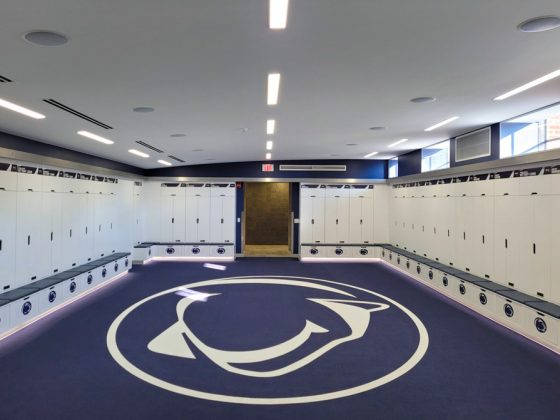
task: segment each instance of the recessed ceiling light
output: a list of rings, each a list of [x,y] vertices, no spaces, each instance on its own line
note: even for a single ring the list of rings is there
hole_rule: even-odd
[[[534,87],[560,76],[560,69],[539,78],[519,87],[514,89],[499,96],[493,99],[499,101],[503,100]]]
[[[110,145],[115,143],[113,141],[97,135],[87,131],[81,130],[83,131],[78,131],[77,134],[88,138],[102,143]]]
[[[398,141],[391,144],[386,147],[390,148],[396,146],[405,142],[409,140],[407,139],[402,139]]]
[[[350,146],[355,146],[358,144],[354,143],[348,143],[345,145]]]
[[[410,102],[422,104],[425,103],[429,103],[437,101],[435,97],[417,97],[412,99],[411,98]]]
[[[133,112],[142,113],[147,113],[154,112],[155,110],[154,108],[150,107],[135,107],[134,109],[133,107]]]
[[[385,127],[381,126],[375,126],[368,128],[373,131],[378,131],[385,130]]]
[[[538,32],[542,32],[554,29],[560,27],[560,17],[556,16],[543,16],[539,17],[533,18],[523,22],[518,25],[517,29],[523,32],[528,32],[533,33]]]
[[[275,129],[276,121],[274,120],[267,120],[266,127],[266,131],[267,135],[272,135],[275,133]]]
[[[136,155],[143,158],[149,158],[149,155],[143,152],[139,151],[135,149],[128,149],[129,153]]]
[[[436,129],[452,122],[458,119],[459,118],[458,116],[454,116],[441,122],[427,128],[423,131],[429,132],[432,131]]]
[[[269,25],[270,29],[285,29],[287,25],[287,14],[288,10],[289,0],[270,0],[269,7]]]
[[[184,137],[187,135],[183,133],[174,133],[176,134],[171,134],[170,137],[177,138]]]
[[[194,149],[191,151],[196,152],[201,152],[205,150],[203,149]]]
[[[67,36],[57,32],[41,30],[35,31],[30,31],[23,34],[23,38],[27,41],[33,44],[41,46],[58,46],[66,44],[69,41]]]
[[[364,158],[369,158],[374,156],[378,154],[378,152],[374,152],[370,153],[364,156]]]
[[[277,105],[278,101],[280,82],[281,75],[278,73],[272,73],[268,75],[267,99],[267,105]]]
[[[28,109],[21,106],[5,100],[4,99],[0,99],[0,107],[2,107],[21,114],[35,119],[44,119],[45,115],[36,112]]]
[[[271,153],[266,153],[265,157],[266,159],[267,160],[271,160]]]
[[[272,150],[273,146],[273,142],[272,140],[268,140],[266,143],[266,150]]]

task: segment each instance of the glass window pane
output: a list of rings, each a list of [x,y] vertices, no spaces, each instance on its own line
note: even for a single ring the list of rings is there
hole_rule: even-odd
[[[450,152],[450,140],[445,141],[422,149],[422,154],[421,171],[424,172],[436,170],[441,169],[449,168]]]

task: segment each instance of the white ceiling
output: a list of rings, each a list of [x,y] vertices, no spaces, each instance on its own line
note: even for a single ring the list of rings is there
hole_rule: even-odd
[[[387,158],[560,100],[560,78],[501,102],[492,101],[495,96],[560,68],[560,29],[530,35],[515,30],[518,23],[532,17],[560,13],[559,0],[291,0],[287,30],[270,31],[267,24],[268,0],[118,0],[3,0],[0,17],[0,74],[16,82],[0,84],[0,97],[45,114],[46,120],[33,120],[0,108],[0,130],[145,168],[160,167],[156,160],[172,153],[190,164],[258,160],[265,158],[265,119],[277,119],[273,159],[353,159],[378,150],[377,158]],[[67,46],[39,47],[23,41],[21,34],[34,28],[61,32],[71,37]],[[41,102],[50,97],[114,127],[107,131]],[[282,73],[280,104],[272,108],[266,105],[266,77],[271,70]],[[153,152],[146,161],[127,152],[139,139],[166,151],[164,156]],[[109,147],[76,135],[77,130],[88,130],[116,141]],[[427,134],[423,129],[456,114],[460,120]],[[421,105],[408,102],[416,96],[437,96],[438,102]],[[157,111],[147,114],[132,113],[132,107],[151,106]],[[393,151],[385,146],[402,138],[411,139]],[[387,126],[379,133],[367,129],[372,126]],[[185,138],[170,138],[171,133],[187,133]]]

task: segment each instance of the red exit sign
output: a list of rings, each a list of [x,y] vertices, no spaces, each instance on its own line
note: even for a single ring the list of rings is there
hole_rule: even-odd
[[[262,164],[262,171],[265,172],[274,172],[274,164]]]

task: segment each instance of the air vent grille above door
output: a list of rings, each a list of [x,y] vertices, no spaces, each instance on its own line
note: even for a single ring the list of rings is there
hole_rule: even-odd
[[[158,153],[163,153],[165,152],[157,148],[142,141],[136,141],[136,143],[142,145],[142,146],[152,150]]]
[[[460,162],[478,158],[490,156],[491,154],[491,144],[490,127],[485,128],[462,136],[456,137],[455,142],[455,161]]]
[[[181,159],[171,155],[168,156],[169,158],[182,163],[185,163],[185,161]]]
[[[96,125],[105,129],[112,129],[114,128],[93,118],[76,110],[65,105],[53,99],[44,99],[43,101],[62,110]]]
[[[289,164],[285,165],[280,165],[280,171],[347,171],[346,165],[316,165],[294,164]]]
[[[0,76],[0,83],[8,83],[13,82],[12,80],[8,78],[1,75]]]

